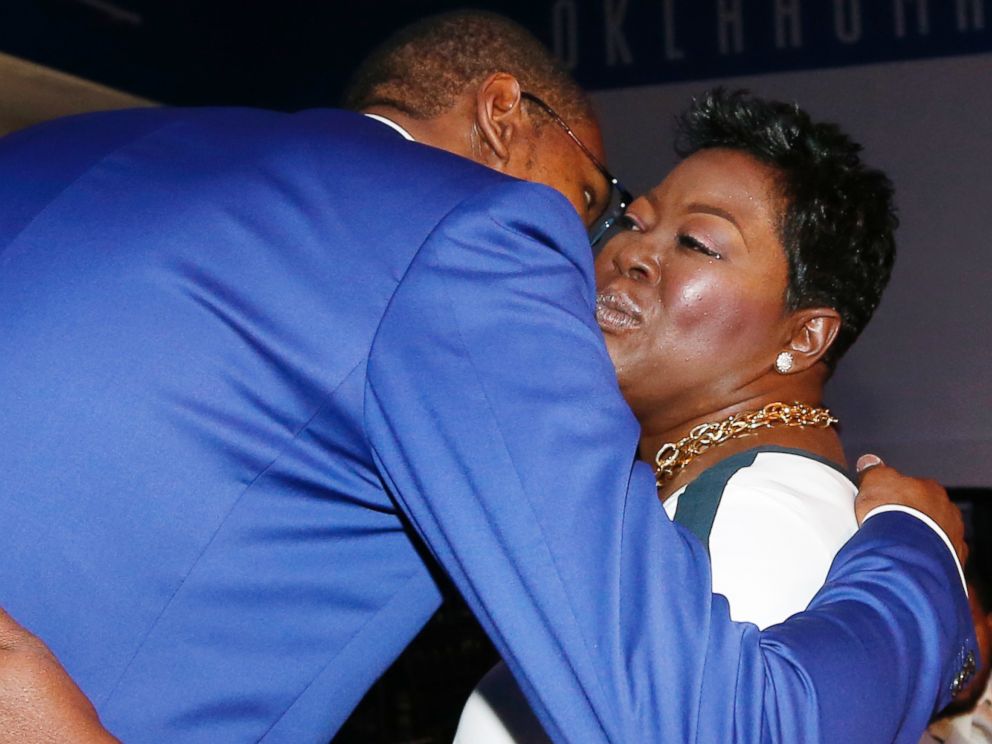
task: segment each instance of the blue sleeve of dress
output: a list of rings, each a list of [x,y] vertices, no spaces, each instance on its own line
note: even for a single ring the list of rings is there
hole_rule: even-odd
[[[409,521],[456,584],[497,645],[552,739],[561,743],[914,741],[955,670],[953,658],[971,633],[967,606],[952,559],[936,534],[907,515],[879,515],[839,555],[830,581],[809,612],[761,634],[753,625],[731,623],[724,598],[711,594],[707,556],[697,541],[667,519],[658,502],[650,468],[634,463],[639,430],[622,398],[593,313],[594,293],[587,243],[572,209],[558,194],[533,184],[514,183],[496,186],[465,201],[439,224],[402,277],[369,353],[365,407],[367,434],[381,474]]]

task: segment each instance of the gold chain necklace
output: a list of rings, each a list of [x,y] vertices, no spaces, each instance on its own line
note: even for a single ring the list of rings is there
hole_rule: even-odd
[[[780,426],[793,427],[811,426],[825,428],[837,422],[828,409],[809,406],[798,401],[791,404],[775,402],[758,409],[732,415],[722,421],[701,423],[676,443],[665,443],[656,454],[656,480],[658,488],[684,469],[695,458],[710,448],[758,429]]]

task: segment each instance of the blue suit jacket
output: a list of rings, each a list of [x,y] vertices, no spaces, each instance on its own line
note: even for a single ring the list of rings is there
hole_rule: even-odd
[[[729,622],[725,601],[711,596],[705,551],[662,514],[648,468],[633,464],[639,429],[620,396],[594,316],[591,260],[581,225],[565,199],[544,187],[516,182],[438,150],[405,141],[380,124],[350,113],[318,111],[292,115],[236,110],[159,111],[87,116],[46,125],[0,140],[0,602],[47,641],[94,701],[109,728],[127,742],[324,742],[439,604],[428,553],[453,577],[514,671],[551,736],[560,742],[912,741],[950,684],[972,639],[967,607],[950,554],[931,530],[906,514],[877,516],[840,555],[828,584],[809,612],[768,632]]]

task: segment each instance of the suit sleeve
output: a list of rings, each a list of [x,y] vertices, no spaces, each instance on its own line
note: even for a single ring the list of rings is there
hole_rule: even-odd
[[[707,558],[697,541],[668,520],[657,500],[651,470],[634,462],[639,430],[622,398],[594,316],[591,256],[580,226],[567,202],[543,186],[502,184],[465,201],[437,226],[403,276],[379,328],[368,361],[365,411],[367,436],[380,472],[410,522],[451,577],[497,645],[553,741],[570,743],[915,741],[955,671],[956,655],[971,638],[967,605],[945,547],[930,529],[905,514],[876,516],[841,553],[825,589],[806,613],[761,634],[753,625],[731,623],[725,600],[711,594]]]

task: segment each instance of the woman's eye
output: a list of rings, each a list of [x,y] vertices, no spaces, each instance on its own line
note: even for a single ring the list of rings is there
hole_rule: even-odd
[[[594,196],[591,191],[586,189],[587,190],[583,190],[583,195],[585,200],[586,208],[589,209],[592,205],[594,200]]]
[[[680,233],[677,237],[679,244],[690,249],[698,252],[715,259],[722,259],[721,255],[693,236],[685,233]]]
[[[642,230],[640,223],[628,214],[622,214],[616,223],[621,229],[635,231],[641,232]]]

